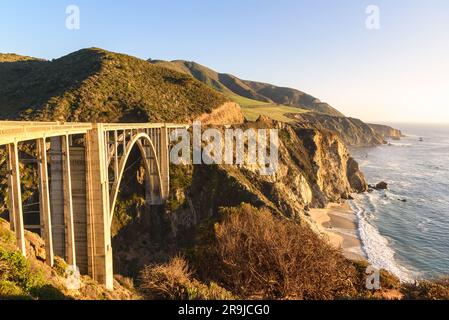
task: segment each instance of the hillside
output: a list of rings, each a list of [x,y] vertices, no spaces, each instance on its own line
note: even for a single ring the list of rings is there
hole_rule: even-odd
[[[150,121],[189,121],[196,117],[212,111],[230,100],[226,97],[186,74],[150,64],[144,60],[95,48],[81,50],[52,61],[46,61],[9,54],[0,56],[0,118],[12,119],[25,118],[48,120],[107,122]]]
[[[369,126],[379,134],[385,138],[387,139],[389,138],[395,140],[399,140],[404,136],[400,130],[391,127],[391,126],[376,124],[369,124]]]
[[[290,116],[293,118],[305,128],[313,128],[321,130],[324,129],[337,132],[346,145],[351,146],[373,146],[385,143],[386,136],[376,130],[371,126],[358,119],[347,117],[337,117],[315,113],[305,113],[301,114],[291,114]]]
[[[220,73],[197,63],[181,60],[170,61],[154,60],[149,59],[150,63],[190,75],[214,89],[240,105],[247,121],[255,121],[261,115],[279,121],[291,123],[301,123],[303,127],[308,128],[325,129],[338,133],[343,141],[350,146],[370,146],[382,144],[388,138],[400,139],[401,135],[400,131],[389,127],[378,125],[369,125],[358,119],[346,117],[340,112],[327,104],[312,96],[295,89],[278,87],[273,85],[254,81],[242,80],[232,75]]]
[[[109,291],[103,286],[97,283],[88,276],[81,276],[79,290],[68,290],[66,287],[66,273],[67,265],[61,258],[57,257],[53,268],[44,263],[46,258],[44,242],[37,234],[26,231],[25,234],[26,240],[27,258],[25,258],[16,250],[15,241],[15,233],[9,230],[9,223],[0,218],[0,300],[7,299],[44,299],[71,300],[75,299],[82,300],[132,300],[141,298],[133,288],[132,280],[117,276],[114,282],[115,289],[113,292]]]
[[[181,72],[187,73],[237,102],[243,98],[252,100],[245,103],[242,107],[249,106],[269,104],[282,106],[293,107],[335,116],[344,116],[343,114],[326,103],[321,102],[317,98],[295,89],[275,86],[270,84],[252,81],[243,80],[229,74],[220,73],[197,63],[181,60],[176,60],[171,62],[158,60],[148,60],[153,64],[160,65]]]

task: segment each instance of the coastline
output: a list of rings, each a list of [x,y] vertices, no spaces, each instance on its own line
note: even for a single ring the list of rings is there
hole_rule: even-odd
[[[312,221],[317,225],[318,229],[328,240],[333,247],[337,249],[341,249],[344,256],[349,259],[354,260],[366,260],[367,258],[363,251],[362,242],[358,233],[357,217],[349,205],[347,201],[343,203],[329,203],[327,207],[322,209],[310,209],[309,214]]]

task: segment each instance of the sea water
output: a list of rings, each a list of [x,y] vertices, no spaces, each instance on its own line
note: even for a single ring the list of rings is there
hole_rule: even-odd
[[[392,126],[401,130],[407,136],[398,141],[391,141],[390,144],[371,148],[352,148],[351,153],[358,162],[369,184],[375,184],[382,181],[388,182],[388,190],[357,195],[350,204],[356,213],[358,222],[358,230],[363,246],[364,253],[375,267],[387,269],[404,281],[426,278],[449,276],[449,126],[437,125],[393,124]]]

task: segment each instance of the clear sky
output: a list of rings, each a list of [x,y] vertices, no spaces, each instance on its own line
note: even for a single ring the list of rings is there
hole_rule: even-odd
[[[293,87],[309,93],[329,103],[347,115],[358,117],[366,121],[415,122],[449,122],[449,1],[445,0],[301,0],[176,0],[145,1],[141,0],[40,0],[0,0],[0,52],[11,52],[50,59],[59,57],[82,48],[95,46],[144,58],[193,60],[222,72],[232,73],[242,78]],[[66,29],[66,7],[73,4],[80,8],[80,30]],[[366,7],[372,4],[380,8],[380,30],[366,29]]]

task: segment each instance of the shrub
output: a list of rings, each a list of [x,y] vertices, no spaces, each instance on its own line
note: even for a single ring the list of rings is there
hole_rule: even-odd
[[[26,296],[21,288],[19,287],[13,282],[6,280],[0,280],[0,299],[5,298],[16,298],[21,299],[26,297]]]
[[[31,273],[29,263],[19,252],[15,251],[12,252],[4,250],[0,248],[0,261],[7,265],[8,271],[3,276],[5,280],[11,281],[15,283],[19,286],[25,291],[29,291],[33,287],[42,284],[42,277],[40,273]]]
[[[117,274],[113,276],[115,277],[114,278],[121,286],[130,291],[133,292],[135,291],[134,282],[132,278],[129,278],[122,275]]]
[[[43,274],[39,271],[31,270],[28,260],[18,251],[8,251],[0,248],[0,296],[7,297],[21,297],[26,296],[41,299],[61,299],[65,297],[58,289],[46,283],[44,279]]]
[[[222,222],[215,225],[214,233],[208,244],[197,248],[196,257],[201,277],[214,280],[232,292],[239,292],[243,298],[286,299],[329,299],[352,296],[356,294],[356,286],[359,281],[354,266],[345,259],[339,252],[323,241],[307,227],[302,226],[295,222],[282,218],[277,219],[268,210],[255,208],[244,203],[241,207],[222,209]],[[204,238],[202,243],[208,243]]]
[[[53,268],[59,276],[64,277],[66,276],[66,271],[68,267],[67,263],[60,257],[56,256],[54,258],[54,264]]]
[[[7,228],[0,227],[0,241],[6,244],[14,245],[15,243],[15,237],[13,233]],[[1,222],[0,220],[0,224],[4,222],[3,218]],[[6,225],[6,222],[5,223]]]
[[[140,277],[140,289],[147,299],[191,300],[198,300],[231,299],[233,298],[231,294],[213,282],[208,286],[192,278],[192,272],[189,268],[188,264],[184,258],[180,257],[174,257],[171,261],[165,264],[146,266],[142,271]]]
[[[401,291],[404,295],[404,299],[411,300],[449,300],[449,278],[442,278],[444,279],[432,280],[428,280],[418,281],[414,283],[409,283],[403,284]]]

